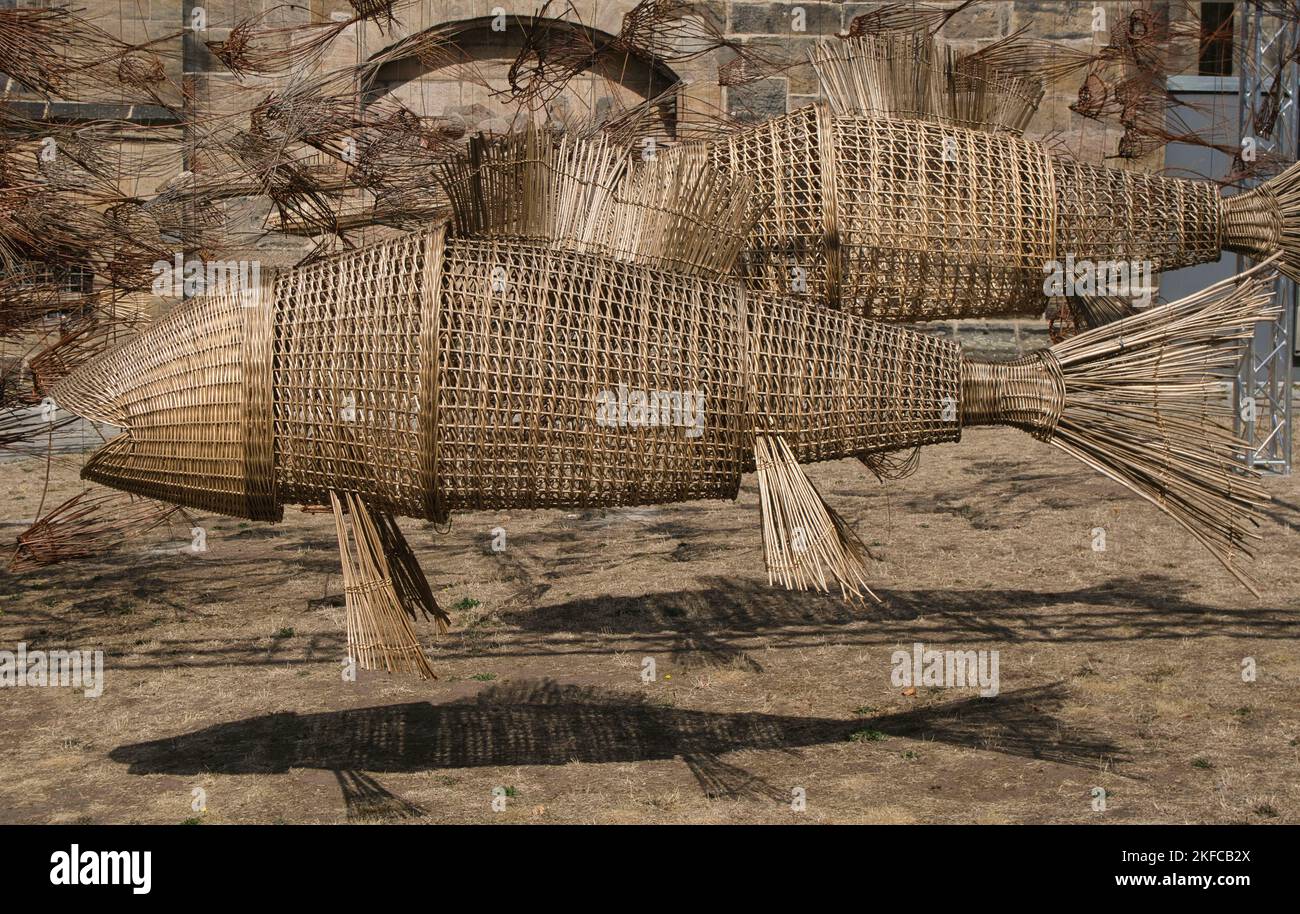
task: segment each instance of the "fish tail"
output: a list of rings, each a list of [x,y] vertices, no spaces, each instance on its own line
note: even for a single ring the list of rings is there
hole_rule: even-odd
[[[1300,280],[1300,163],[1296,163],[1273,178],[1254,188],[1220,200],[1223,248],[1262,259],[1281,253],[1276,268],[1292,279]]]
[[[1110,477],[1169,515],[1208,549],[1237,580],[1258,596],[1256,582],[1238,563],[1250,557],[1250,543],[1268,497],[1255,475],[1238,457],[1246,445],[1230,430],[1233,406],[1224,389],[1253,337],[1256,323],[1277,318],[1266,264],[1181,300],[1119,320],[1011,362],[963,361],[960,412],[962,426],[1007,425],[1018,427]]]

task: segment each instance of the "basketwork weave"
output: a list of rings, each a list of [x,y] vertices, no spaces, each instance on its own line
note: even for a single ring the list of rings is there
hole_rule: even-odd
[[[741,473],[753,468],[751,409],[764,416],[765,430],[787,436],[802,460],[911,446],[955,437],[957,425],[942,409],[957,396],[959,355],[951,343],[764,296],[745,296],[735,284],[632,265],[602,254],[552,250],[528,241],[449,239],[433,232],[390,241],[292,272],[277,282],[275,407],[278,496],[285,503],[321,503],[331,488],[344,488],[393,513],[442,519],[447,510],[610,505],[734,497]],[[751,367],[743,356],[751,332],[761,341]],[[631,402],[632,416],[615,412]]]
[[[725,174],[747,174],[768,206],[749,240],[742,270],[751,287],[840,306],[851,312],[894,322],[1002,315],[1034,316],[1043,312],[1045,270],[1071,254],[1075,260],[1148,260],[1157,271],[1218,259],[1223,237],[1220,199],[1216,186],[1088,165],[1049,155],[1043,147],[1014,135],[935,122],[832,112],[819,103],[738,133],[709,146],[711,162]]]
[[[103,403],[80,400],[73,407],[130,429],[94,457],[92,471],[123,474],[131,491],[238,516],[271,517],[284,504],[330,504],[330,491],[353,492],[378,511],[442,521],[450,510],[607,506],[735,497],[742,473],[754,469],[754,434],[784,435],[798,460],[816,460],[905,448],[959,437],[960,348],[950,342],[745,289],[739,283],[634,264],[602,253],[556,250],[527,240],[447,238],[443,227],[348,252],[277,276],[273,300],[245,308],[238,296],[208,295],[173,310],[155,330],[147,360],[128,348],[98,368],[108,377],[134,358],[152,375],[125,400],[107,383]],[[136,397],[178,404],[142,420],[132,413]],[[164,453],[153,445],[154,423],[187,440]],[[182,340],[195,340],[196,356],[176,359]],[[241,487],[241,472],[257,483]]]
[[[58,406],[131,431],[112,439],[91,457],[82,477],[153,498],[230,515],[267,520],[279,519],[282,512],[274,497],[270,370],[273,333],[268,286],[263,284],[249,290],[227,286],[181,304],[153,324],[144,334],[76,370],[67,384],[56,385]]]

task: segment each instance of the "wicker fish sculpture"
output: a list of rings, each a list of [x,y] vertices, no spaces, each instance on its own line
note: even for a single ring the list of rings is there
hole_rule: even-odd
[[[800,464],[958,441],[965,427],[1015,426],[1103,472],[1168,514],[1250,587],[1241,565],[1264,493],[1237,465],[1217,387],[1259,322],[1274,317],[1270,293],[1258,274],[1137,315],[1009,363],[965,358],[958,344],[788,297],[750,290],[731,273],[756,214],[749,187],[686,161],[634,165],[609,146],[552,140],[533,132],[501,145],[485,145],[445,175],[456,216],[451,222],[281,273],[255,288],[216,290],[172,310],[136,338],[67,376],[53,391],[59,406],[124,429],[90,457],[84,478],[202,511],[279,521],[285,505],[333,506],[343,561],[350,650],[363,666],[433,675],[410,622],[418,609],[446,622],[394,518],[401,516],[444,522],[457,510],[608,507],[736,497],[744,473],[757,472],[768,579],[792,588],[840,589],[851,599],[870,598],[867,549],[807,479]]]
[[[660,154],[703,158],[724,174],[746,176],[771,203],[748,239],[742,269],[751,288],[799,296],[873,318],[903,322],[993,316],[1041,316],[1056,276],[1084,263],[1117,270],[1136,266],[1145,281],[1158,272],[1216,260],[1227,250],[1262,259],[1281,252],[1277,267],[1292,276],[1300,275],[1300,165],[1252,190],[1223,198],[1216,185],[1088,164],[1050,151],[1021,135],[1043,94],[1042,81],[997,70],[975,56],[961,56],[924,33],[888,32],[822,43],[811,57],[827,99],[717,140],[674,147]],[[1108,295],[1147,298],[1151,288],[1127,296],[1133,279],[1110,283],[1096,279],[1098,324],[1114,313]]]

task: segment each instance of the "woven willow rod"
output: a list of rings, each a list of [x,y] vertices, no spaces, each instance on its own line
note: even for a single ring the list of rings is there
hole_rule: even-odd
[[[746,177],[723,178],[709,163],[702,151],[683,149],[672,156],[636,162],[603,140],[577,141],[565,136],[556,139],[532,127],[496,140],[472,137],[467,157],[442,166],[441,183],[451,203],[454,234],[470,237],[528,238],[577,251],[598,251],[628,262],[663,267],[684,273],[731,274],[758,217],[751,183]]]
[[[1277,268],[1291,276],[1300,276],[1300,164],[1252,191],[1222,199],[1215,184],[1111,169],[1050,154],[1043,146],[1018,136],[1038,99],[1025,82],[938,51],[932,39],[892,34],[825,43],[812,56],[829,103],[812,105],[707,144],[674,147],[663,155],[706,156],[721,173],[751,179],[760,198],[770,203],[746,242],[742,266],[751,289],[802,296],[872,318],[905,322],[1005,315],[1038,316],[1045,310],[1049,270],[1071,264],[1141,266],[1151,274],[1218,259],[1225,250],[1263,259],[1280,252]]]

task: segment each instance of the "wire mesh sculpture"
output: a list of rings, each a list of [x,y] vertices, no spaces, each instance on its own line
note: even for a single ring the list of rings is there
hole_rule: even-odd
[[[282,273],[253,289],[219,289],[189,301],[119,348],[73,372],[54,387],[59,406],[124,429],[93,455],[82,473],[89,480],[184,506],[259,520],[279,520],[285,504],[332,505],[347,575],[349,646],[364,665],[432,675],[400,613],[439,612],[394,516],[446,521],[453,510],[614,506],[736,497],[743,473],[758,473],[768,580],[794,588],[840,589],[848,599],[869,598],[867,549],[805,476],[801,463],[896,452],[959,439],[966,426],[1018,427],[1113,478],[1184,526],[1246,587],[1254,584],[1241,566],[1264,495],[1256,480],[1239,469],[1217,389],[1259,322],[1277,314],[1259,273],[1094,330],[1011,363],[965,358],[958,344],[786,296],[748,289],[731,269],[756,214],[745,183],[725,181],[700,158],[633,163],[596,144],[554,144],[527,134],[478,153],[443,174],[457,213],[454,221]],[[674,232],[625,232],[625,227],[664,225]]]

